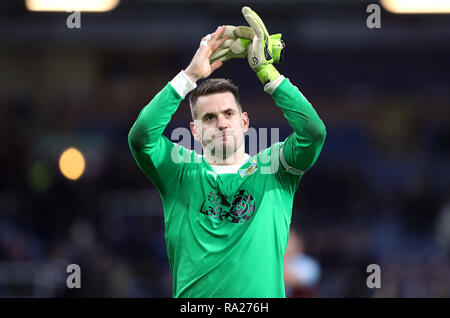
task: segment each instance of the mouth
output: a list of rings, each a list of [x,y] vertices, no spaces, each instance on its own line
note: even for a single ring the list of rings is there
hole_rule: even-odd
[[[226,139],[228,137],[232,137],[230,136],[232,135],[228,134],[222,133],[224,134],[217,135],[216,138],[221,138]]]
[[[216,140],[217,142],[222,143],[226,143],[227,141],[227,136],[225,135],[221,135],[217,137]]]

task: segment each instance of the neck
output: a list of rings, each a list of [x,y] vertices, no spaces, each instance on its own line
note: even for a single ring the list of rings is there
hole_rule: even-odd
[[[205,151],[205,156],[204,154],[205,159],[210,165],[221,166],[228,166],[235,165],[240,163],[244,160],[245,156],[245,145],[243,142],[240,147],[233,153],[228,157],[225,158],[214,156],[212,154]]]

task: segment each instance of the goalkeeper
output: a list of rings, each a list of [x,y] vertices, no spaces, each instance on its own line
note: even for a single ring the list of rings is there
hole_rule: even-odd
[[[204,37],[190,64],[170,81],[141,111],[128,136],[130,149],[138,165],[156,187],[161,196],[164,210],[165,234],[169,263],[173,276],[173,297],[215,297],[219,298],[238,297],[285,297],[283,274],[283,257],[287,244],[294,196],[303,175],[315,162],[323,146],[326,134],[325,126],[311,105],[294,85],[277,71],[272,63],[279,62],[283,45],[280,35],[270,36],[258,15],[247,6],[241,9],[250,27],[219,27],[215,32]],[[248,63],[282,112],[293,131],[284,141],[275,143],[252,157],[245,153],[244,134],[249,126],[249,115],[241,110],[237,86],[225,79],[207,79],[197,86],[197,82],[208,77],[229,58],[246,58]],[[172,116],[188,93],[193,121],[189,124],[194,138],[202,144],[204,156],[172,142],[162,134]]]

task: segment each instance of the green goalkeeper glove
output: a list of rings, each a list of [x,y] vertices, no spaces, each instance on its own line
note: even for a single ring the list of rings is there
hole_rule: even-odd
[[[253,31],[250,27],[244,26],[239,26],[239,27],[228,25],[226,27],[222,37],[228,36],[228,39],[211,55],[210,60],[211,64],[217,60],[226,61],[233,58],[245,58],[247,55],[247,47],[254,35]],[[238,29],[242,30],[241,31],[242,37],[235,35],[235,31]]]
[[[254,36],[251,44],[248,45],[247,57],[250,66],[256,73],[258,77],[263,84],[274,80],[280,76],[280,74],[273,65],[274,59],[274,52],[273,47],[274,39],[271,39],[267,30],[262,20],[253,10],[246,6],[242,8],[242,13],[254,32]]]
[[[248,45],[251,44],[255,34],[251,27],[243,26],[237,26],[227,25],[223,36],[228,36],[228,39],[211,55],[210,60],[211,64],[218,60],[225,62],[226,61],[233,58],[247,58],[247,53]],[[281,40],[281,34],[269,35],[272,42],[272,50],[274,57],[273,63],[281,63],[283,59],[284,49],[285,46],[283,40]]]

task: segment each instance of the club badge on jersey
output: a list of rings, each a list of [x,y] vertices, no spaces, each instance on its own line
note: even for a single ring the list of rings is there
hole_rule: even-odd
[[[244,177],[252,174],[256,172],[257,168],[257,163],[255,159],[253,159],[253,160],[248,168],[240,169],[239,168],[239,173],[241,177]]]

